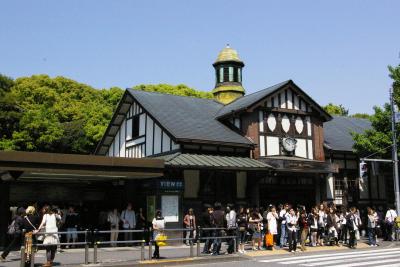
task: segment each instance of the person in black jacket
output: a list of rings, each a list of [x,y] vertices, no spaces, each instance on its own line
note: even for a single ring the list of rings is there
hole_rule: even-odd
[[[356,235],[356,231],[360,225],[359,222],[359,221],[356,215],[356,209],[355,207],[351,207],[350,209],[350,213],[347,215],[346,219],[347,227],[349,231],[350,238],[349,239],[349,247],[353,249],[355,249],[357,244]]]
[[[5,261],[6,258],[12,249],[16,247],[21,245],[22,237],[23,222],[23,217],[25,214],[25,209],[21,207],[17,209],[17,215],[13,218],[15,232],[13,233],[11,237],[11,241],[8,246],[7,246],[3,252],[0,257],[0,261]]]
[[[210,205],[206,204],[204,205],[205,209],[201,216],[200,221],[201,219],[201,224],[200,224],[202,228],[211,228],[213,225],[212,217],[213,209]],[[210,254],[211,244],[213,243],[211,238],[209,237],[212,237],[212,231],[210,230],[201,230],[199,234],[200,234],[200,237],[205,238],[205,242],[202,254]]]
[[[225,222],[225,213],[222,209],[221,211],[222,206],[220,202],[216,202],[214,206],[214,212],[212,213],[213,227],[216,228],[224,228]],[[214,242],[213,240],[213,254],[214,256],[219,255],[221,247],[221,239],[218,237],[222,237],[223,230],[221,229],[217,229],[213,231]]]

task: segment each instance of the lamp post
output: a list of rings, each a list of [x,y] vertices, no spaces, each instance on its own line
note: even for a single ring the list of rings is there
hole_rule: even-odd
[[[394,179],[394,184],[395,202],[397,214],[400,214],[400,200],[399,179],[398,161],[397,148],[397,141],[395,128],[395,114],[394,105],[393,92],[391,87],[390,92],[391,116],[392,116],[392,137],[393,141],[392,152],[393,167]]]

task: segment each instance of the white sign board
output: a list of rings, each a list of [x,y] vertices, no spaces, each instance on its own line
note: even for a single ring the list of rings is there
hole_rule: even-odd
[[[161,198],[161,203],[162,215],[164,218],[166,222],[179,222],[179,196],[177,195],[163,195]]]

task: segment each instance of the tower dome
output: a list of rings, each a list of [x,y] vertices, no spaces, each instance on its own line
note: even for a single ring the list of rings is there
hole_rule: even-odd
[[[244,66],[244,64],[239,57],[237,51],[231,48],[229,44],[223,49],[222,49],[213,65],[215,69],[216,75],[216,83],[215,87],[212,92],[216,100],[224,104],[228,104],[238,98],[243,96],[245,94],[245,90],[242,86],[242,69]]]

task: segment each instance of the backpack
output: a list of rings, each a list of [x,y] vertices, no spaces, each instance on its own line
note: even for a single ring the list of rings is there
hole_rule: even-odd
[[[397,229],[400,229],[400,216],[397,216],[395,219],[395,225]]]
[[[18,224],[17,223],[15,218],[8,227],[7,233],[10,235],[14,235],[18,233],[20,229],[19,228]]]

